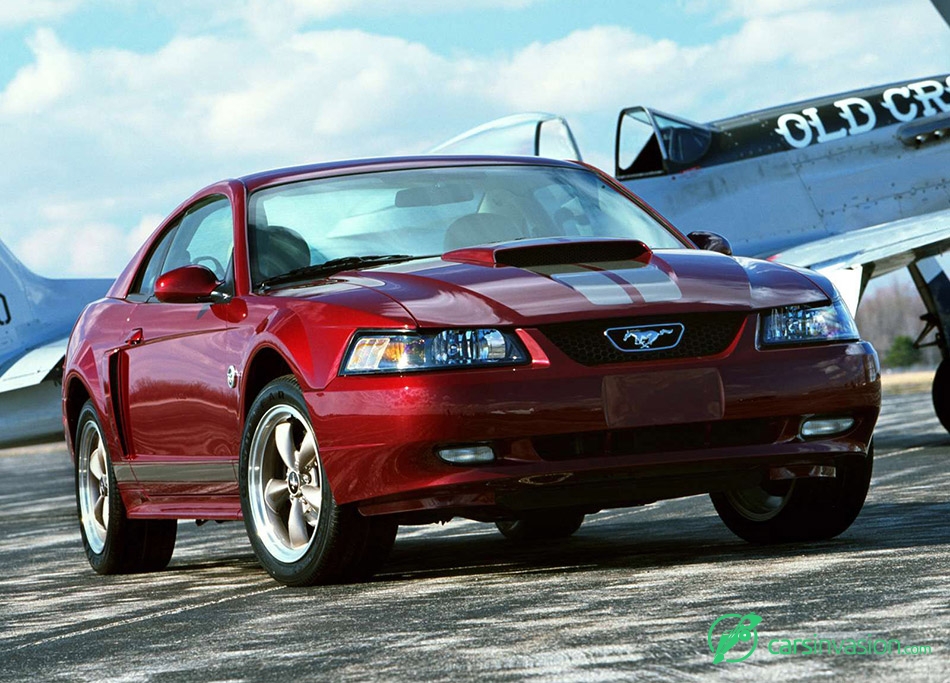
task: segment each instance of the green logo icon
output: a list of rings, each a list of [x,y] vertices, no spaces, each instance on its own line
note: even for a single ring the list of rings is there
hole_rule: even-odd
[[[740,662],[750,657],[757,647],[757,627],[763,619],[754,613],[750,612],[744,615],[736,614],[726,614],[721,616],[713,622],[708,632],[707,639],[710,652],[714,654],[713,663],[717,664],[723,662]],[[731,657],[726,657],[734,648],[739,651]],[[752,644],[747,650],[739,645]]]

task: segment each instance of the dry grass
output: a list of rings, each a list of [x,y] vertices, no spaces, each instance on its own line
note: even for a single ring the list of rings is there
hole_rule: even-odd
[[[882,374],[882,389],[884,394],[905,394],[929,391],[934,377],[935,369],[901,372],[889,372]]]

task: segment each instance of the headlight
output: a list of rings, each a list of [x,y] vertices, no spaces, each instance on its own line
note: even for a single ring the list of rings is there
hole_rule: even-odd
[[[831,304],[823,306],[799,305],[773,309],[760,315],[759,338],[759,346],[792,345],[819,342],[859,340],[859,334],[853,318],[841,299],[835,298]]]
[[[434,333],[393,332],[389,333],[372,332],[359,335],[352,345],[343,365],[343,374],[378,373],[395,373],[418,370],[461,367],[478,367],[523,364],[529,361],[528,355],[515,335],[494,329],[452,329]]]

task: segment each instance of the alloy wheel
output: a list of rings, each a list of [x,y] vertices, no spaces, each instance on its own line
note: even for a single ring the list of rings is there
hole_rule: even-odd
[[[252,517],[259,536],[269,554],[278,561],[289,563],[299,560],[313,544],[321,514],[323,497],[322,468],[313,431],[307,419],[292,405],[278,404],[267,411],[259,422],[251,444],[248,463],[248,495]]]

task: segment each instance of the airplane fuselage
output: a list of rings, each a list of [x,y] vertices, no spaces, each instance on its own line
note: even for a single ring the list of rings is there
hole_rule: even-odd
[[[940,76],[787,105],[706,124],[703,128],[711,133],[708,150],[691,164],[682,164],[665,157],[662,169],[635,175],[617,169],[618,178],[686,232],[701,230],[717,232],[727,237],[738,255],[769,256],[800,245],[859,229],[950,208],[950,146],[946,132],[950,125],[950,77]]]

